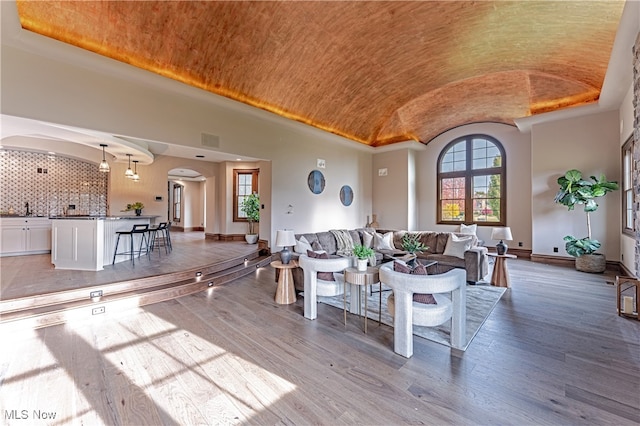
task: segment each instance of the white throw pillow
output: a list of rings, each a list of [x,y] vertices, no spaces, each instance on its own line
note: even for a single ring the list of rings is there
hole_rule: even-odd
[[[450,234],[443,254],[448,256],[452,256],[464,259],[464,253],[471,248],[473,241],[473,236],[465,237],[458,237],[454,234]]]
[[[377,232],[374,236],[374,249],[379,250],[395,250],[393,243],[393,232],[389,232],[383,235]]]
[[[472,235],[476,235],[477,229],[477,224],[468,225],[462,224],[460,224],[459,233],[463,234]]]
[[[307,250],[312,251],[314,251],[313,250],[312,246],[304,236],[301,236],[299,240],[296,240],[296,243],[294,248],[294,252],[302,254],[307,254]]]
[[[372,232],[366,231],[362,231],[363,233],[363,246],[368,247],[366,248],[371,248],[373,247],[374,233]]]

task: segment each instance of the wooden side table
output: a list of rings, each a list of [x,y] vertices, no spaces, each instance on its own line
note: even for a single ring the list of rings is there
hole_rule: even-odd
[[[297,301],[293,278],[292,269],[298,267],[297,261],[291,260],[288,264],[284,264],[280,261],[274,261],[269,264],[276,269],[281,269],[278,280],[278,283],[275,295],[275,302],[279,304],[291,304]]]
[[[514,259],[518,257],[516,255],[508,254],[500,255],[493,253],[487,253],[488,256],[495,258],[494,266],[491,280],[491,284],[495,286],[502,287],[510,287],[510,279],[506,260],[510,258]]]
[[[379,269],[376,267],[368,267],[366,271],[359,271],[357,268],[351,267],[344,270],[344,286],[343,299],[344,323],[346,328],[347,315],[346,306],[346,285],[351,284],[350,296],[351,304],[351,312],[359,312],[361,305],[360,297],[361,291],[361,287],[365,286],[365,293],[364,332],[367,333],[367,312],[368,308],[367,303],[368,298],[367,295],[366,286],[376,284],[380,284],[379,298],[379,325],[381,322],[381,307],[382,289],[379,277]],[[354,307],[354,302],[356,302],[358,307],[356,311]]]

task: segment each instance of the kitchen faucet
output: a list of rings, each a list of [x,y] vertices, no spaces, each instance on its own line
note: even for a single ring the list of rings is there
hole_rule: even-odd
[[[29,203],[27,202],[25,203],[26,211],[26,216],[30,216],[31,214],[31,213],[29,209]]]

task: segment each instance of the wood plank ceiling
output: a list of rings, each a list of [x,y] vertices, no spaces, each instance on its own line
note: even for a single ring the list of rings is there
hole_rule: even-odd
[[[513,124],[517,118],[598,101],[625,1],[500,1],[330,2],[161,1],[17,1],[21,27],[167,77],[297,120],[373,147],[411,139],[426,143],[442,132],[459,125],[487,121]]]

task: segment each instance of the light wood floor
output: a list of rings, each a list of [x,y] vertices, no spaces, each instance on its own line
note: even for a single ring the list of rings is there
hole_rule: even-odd
[[[72,323],[14,335],[0,335],[0,424],[182,425],[203,424],[352,424],[375,425],[407,424],[522,425],[636,425],[640,420],[640,322],[616,316],[615,288],[605,283],[614,277],[581,273],[569,268],[510,260],[512,284],[465,353],[416,337],[413,357],[408,360],[392,352],[393,328],[371,322],[367,336],[362,331],[362,321],[350,317],[346,331],[342,322],[342,310],[319,304],[317,321],[304,320],[302,299],[291,305],[276,305],[273,299],[276,287],[273,270],[268,267],[233,283],[201,293],[137,309],[115,318],[98,316],[94,322]],[[57,416],[53,422],[33,419],[39,412]],[[13,419],[24,415],[29,421]]]
[[[167,255],[162,247],[161,252],[155,251],[148,257],[144,256],[136,260],[134,265],[128,261],[120,262],[113,265],[106,265],[102,271],[72,271],[55,269],[51,262],[51,254],[7,257],[0,258],[0,298],[4,300],[65,290],[75,289],[180,271],[193,267],[203,266],[238,256],[243,256],[257,250],[257,245],[250,245],[245,242],[220,242],[205,238],[204,232],[172,232],[173,250]]]

